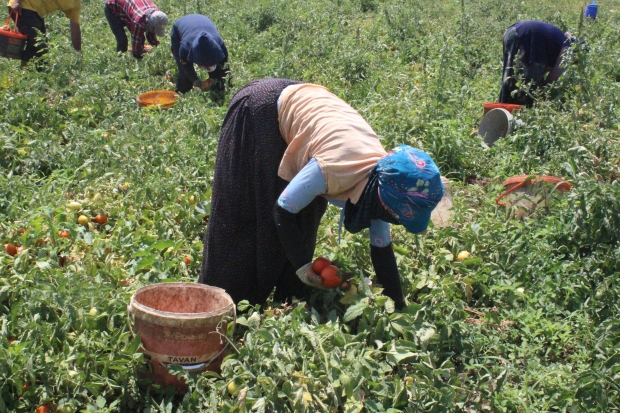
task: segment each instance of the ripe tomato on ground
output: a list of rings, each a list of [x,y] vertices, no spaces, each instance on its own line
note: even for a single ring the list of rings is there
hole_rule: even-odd
[[[12,256],[16,255],[18,251],[18,247],[15,245],[11,243],[9,243],[4,245],[6,252],[11,256]]]
[[[339,275],[338,276],[339,271],[337,267],[333,265],[328,265],[324,267],[320,273],[323,281],[323,285],[329,288],[336,288],[341,284],[342,280]]]
[[[36,413],[50,413],[51,411],[51,409],[49,403],[44,404],[36,408]]]
[[[322,257],[318,257],[313,263],[312,268],[315,273],[320,274],[323,269],[327,266],[331,264],[331,262],[329,259]]]
[[[103,214],[99,214],[92,220],[98,224],[102,225],[108,222],[108,216]]]

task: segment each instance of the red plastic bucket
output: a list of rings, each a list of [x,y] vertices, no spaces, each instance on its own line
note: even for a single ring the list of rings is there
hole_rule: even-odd
[[[176,386],[179,391],[187,390],[184,381],[168,373],[167,366],[171,364],[178,365],[193,373],[209,370],[218,372],[225,351],[228,345],[227,331],[228,323],[236,320],[235,304],[230,296],[222,289],[197,283],[161,283],[140,288],[131,298],[127,311],[129,325],[132,326],[130,316],[134,316],[133,326],[136,333],[140,334],[143,350],[151,359],[155,384]]]
[[[28,37],[24,34],[19,32],[17,29],[18,14],[15,14],[15,22],[13,31],[10,29],[11,15],[10,13],[6,23],[3,27],[0,27],[0,56],[15,59],[21,59],[24,48]]]
[[[518,111],[521,107],[521,105],[515,104],[509,104],[494,102],[485,102],[484,104],[483,102],[484,114],[488,112],[493,109],[504,109],[511,113],[511,115],[514,111]]]

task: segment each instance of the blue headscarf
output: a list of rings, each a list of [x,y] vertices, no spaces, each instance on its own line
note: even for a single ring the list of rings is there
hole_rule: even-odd
[[[379,191],[379,199],[388,212],[402,224],[409,232],[418,233],[425,231],[430,220],[431,213],[443,196],[443,185],[441,181],[440,172],[431,157],[425,152],[406,145],[400,145],[388,153],[386,157],[379,160],[376,167]]]
[[[223,50],[214,38],[210,34],[205,31],[195,37],[191,45],[188,55],[187,60],[196,64],[207,67],[222,63],[225,59],[225,55]]]

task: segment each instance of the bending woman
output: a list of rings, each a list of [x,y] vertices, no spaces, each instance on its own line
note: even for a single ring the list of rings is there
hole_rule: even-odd
[[[418,233],[426,230],[431,213],[444,194],[440,174],[430,155],[403,144],[387,154],[374,131],[354,109],[322,86],[283,79],[264,79],[247,84],[232,99],[222,126],[215,167],[210,220],[205,239],[202,268],[199,282],[224,288],[236,302],[246,299],[253,303],[263,303],[275,287],[275,299],[279,301],[306,296],[304,283],[316,288],[323,288],[320,276],[313,272],[310,264],[313,258],[319,224],[329,201],[344,208],[344,227],[353,234],[370,227],[370,255],[379,283],[383,285],[385,294],[394,300],[398,309],[406,305],[395,258],[390,241],[389,224],[404,225],[409,232]]]

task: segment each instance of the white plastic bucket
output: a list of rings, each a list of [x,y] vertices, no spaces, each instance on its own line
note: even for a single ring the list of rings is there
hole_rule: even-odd
[[[478,128],[478,134],[484,139],[484,143],[489,147],[493,146],[494,142],[503,137],[511,133],[513,130],[514,123],[512,114],[508,111],[501,108],[493,109],[483,116]]]
[[[442,198],[436,207],[431,214],[431,219],[434,225],[438,227],[443,227],[447,226],[451,224],[451,209],[453,205],[453,200],[451,192],[450,180],[443,176],[441,176],[441,180],[444,188],[444,194]]]

